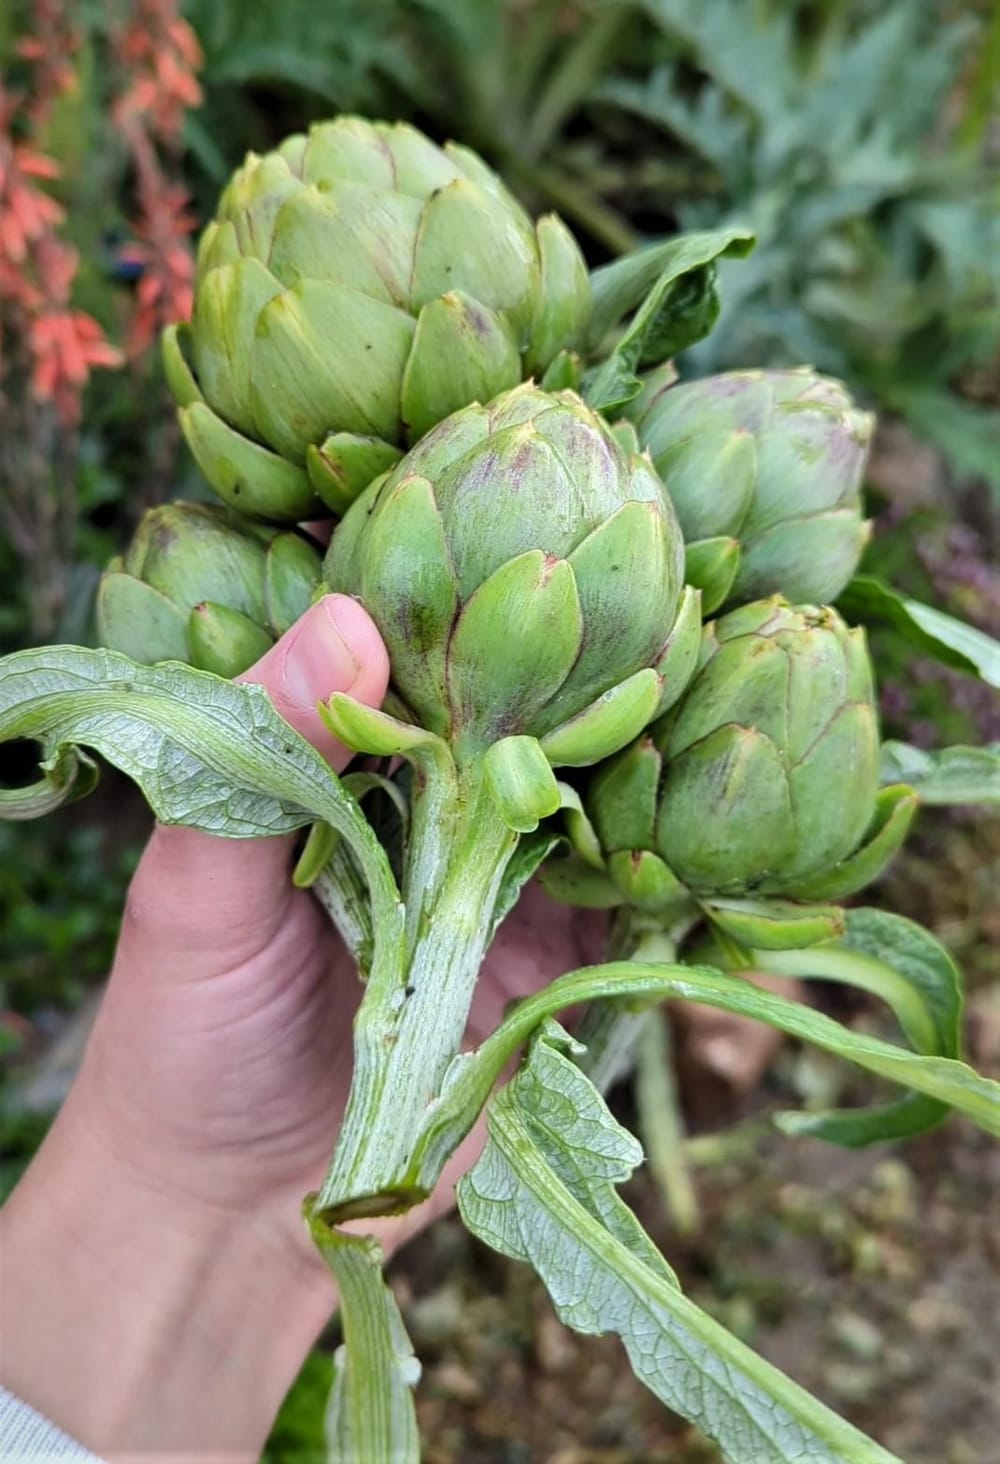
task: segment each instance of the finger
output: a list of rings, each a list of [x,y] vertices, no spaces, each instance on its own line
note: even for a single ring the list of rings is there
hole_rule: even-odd
[[[368,705],[379,706],[385,694],[389,675],[388,655],[374,622],[359,603],[346,595],[332,594],[319,601],[262,658],[239,679],[263,685],[277,711],[340,772],[353,756],[325,727],[317,711],[317,704],[339,690]]]
[[[269,939],[284,914],[291,891],[288,877],[289,839],[231,840],[216,838],[188,828],[157,826],[132,881],[122,940],[142,939],[147,946],[160,940],[175,957],[182,947],[197,958],[211,932],[213,960],[231,960]],[[340,771],[352,754],[325,729],[316,710],[317,703],[339,690],[377,707],[384,695],[388,679],[388,657],[374,623],[358,603],[343,595],[330,595],[316,603],[242,679],[263,685],[280,714]]]

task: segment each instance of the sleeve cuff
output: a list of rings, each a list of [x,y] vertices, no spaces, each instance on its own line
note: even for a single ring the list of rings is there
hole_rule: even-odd
[[[73,1464],[103,1464],[99,1458],[36,1411],[0,1385],[0,1464],[51,1464],[61,1464],[68,1460]]]

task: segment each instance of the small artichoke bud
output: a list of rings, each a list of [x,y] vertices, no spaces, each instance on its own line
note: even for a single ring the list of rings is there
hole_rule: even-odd
[[[192,451],[213,488],[233,507],[264,520],[293,523],[327,507],[339,515],[370,482],[438,421],[473,401],[484,401],[557,363],[564,378],[587,329],[591,308],[589,275],[575,239],[555,216],[534,222],[477,155],[451,143],[440,149],[407,123],[386,124],[343,115],[292,138],[264,157],[250,154],[228,184],[199,248],[192,323],[168,331],[163,342],[166,371]]]
[[[147,511],[123,559],[113,561],[101,579],[97,604],[98,633],[103,644],[144,664],[175,659],[229,678],[237,675],[257,661],[308,607],[320,579],[321,557],[317,546],[302,533],[273,531],[248,524],[224,508],[176,501]]]
[[[629,409],[643,447],[649,451],[676,508],[688,548],[687,579],[703,590],[705,613],[779,592],[794,602],[822,604],[834,600],[854,573],[870,532],[862,511],[860,489],[874,425],[873,416],[857,409],[842,384],[801,367],[793,370],[733,372],[672,386],[672,374],[652,373],[642,394]]]
[[[669,641],[681,599],[683,547],[675,516],[647,459],[624,452],[602,421],[571,392],[549,394],[524,384],[484,406],[470,406],[437,426],[390,472],[355,503],[333,536],[324,571],[329,586],[361,597],[389,648],[395,692],[421,726],[453,741],[461,755],[473,755],[503,738],[536,737],[552,764],[585,765],[613,753],[650,722],[666,699],[665,684],[690,673],[688,642],[699,617],[690,596],[685,598],[684,639],[679,649]]]
[[[743,607],[715,623],[710,653],[658,737],[665,763],[657,816],[655,846],[681,879],[696,892],[794,894],[797,884],[840,863],[857,849],[873,818],[878,787],[878,731],[871,669],[863,630],[849,630],[834,610],[793,607],[777,598]]]
[[[778,597],[744,606],[705,627],[700,664],[679,703],[646,734],[596,770],[585,797],[586,838],[597,837],[607,873],[630,903],[645,904],[671,892],[665,881],[642,868],[637,856],[652,854],[698,899],[711,919],[734,936],[757,945],[805,944],[838,933],[838,912],[787,903],[841,898],[876,877],[901,844],[917,803],[909,789],[878,789],[879,742],[871,668],[862,629],[849,629],[834,610],[792,606]]]

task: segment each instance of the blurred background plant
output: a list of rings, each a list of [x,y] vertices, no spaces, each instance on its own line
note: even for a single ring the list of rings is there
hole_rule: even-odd
[[[4,599],[2,628],[5,640],[84,639],[97,570],[140,507],[168,491],[172,481],[174,427],[150,349],[162,326],[190,312],[193,264],[188,237],[195,224],[180,177],[184,110],[200,102],[198,42],[172,0],[140,0],[98,8],[57,0],[5,7],[0,38],[0,405],[0,461],[7,582],[20,591]],[[94,368],[111,368],[124,374],[90,380]]]
[[[412,119],[438,137],[454,136],[482,151],[533,209],[561,211],[595,263],[679,229],[750,223],[760,241],[750,259],[721,267],[723,311],[715,332],[680,364],[684,373],[804,361],[843,377],[882,421],[868,485],[878,524],[865,569],[992,632],[1000,621],[1000,578],[990,560],[1000,521],[1000,8],[980,0],[407,0],[5,0],[0,14],[0,652],[46,640],[91,641],[96,576],[150,504],[204,493],[180,442],[154,343],[162,326],[190,311],[193,237],[240,158],[339,110]],[[42,824],[7,827],[0,845],[0,1049],[16,1098],[0,1102],[0,1182],[12,1183],[45,1128],[38,1064],[75,1024],[77,1046],[112,949],[123,890],[146,824],[125,785],[108,776],[103,794]],[[967,964],[984,1031],[996,1033],[1000,975],[988,950],[1000,841],[996,823],[929,810],[885,887],[897,911],[924,914]],[[917,659],[889,628],[873,631],[887,733],[924,745],[1000,738],[996,696],[970,678]],[[273,1441],[273,1458],[294,1457],[318,1415],[317,1360]],[[431,1414],[477,1413],[477,1381],[451,1358],[426,1396]],[[495,1326],[520,1329],[543,1374],[563,1366],[529,1316],[505,1304]],[[0,780],[17,781],[29,760],[5,749]],[[447,1293],[417,1297],[429,1329]],[[708,1236],[695,1259],[695,1273],[711,1286]],[[470,1457],[460,1440],[434,1458]],[[490,1378],[512,1360],[483,1363]]]

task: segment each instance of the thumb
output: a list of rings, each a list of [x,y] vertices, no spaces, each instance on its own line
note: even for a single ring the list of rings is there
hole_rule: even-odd
[[[183,827],[157,826],[133,878],[122,933],[122,944],[163,942],[176,957],[182,948],[191,959],[233,960],[237,950],[260,944],[277,928],[292,892],[288,878],[289,839],[228,840]],[[263,685],[278,712],[340,771],[353,755],[327,731],[316,712],[317,703],[340,690],[372,706],[380,705],[389,677],[388,656],[374,623],[359,603],[344,595],[328,595],[318,602],[240,679]]]
[[[314,605],[258,662],[238,679],[263,685],[277,711],[340,772],[353,756],[325,727],[316,710],[317,703],[336,692],[345,692],[367,705],[379,706],[385,694],[389,675],[388,657],[374,622],[358,602],[345,595],[329,594]]]

